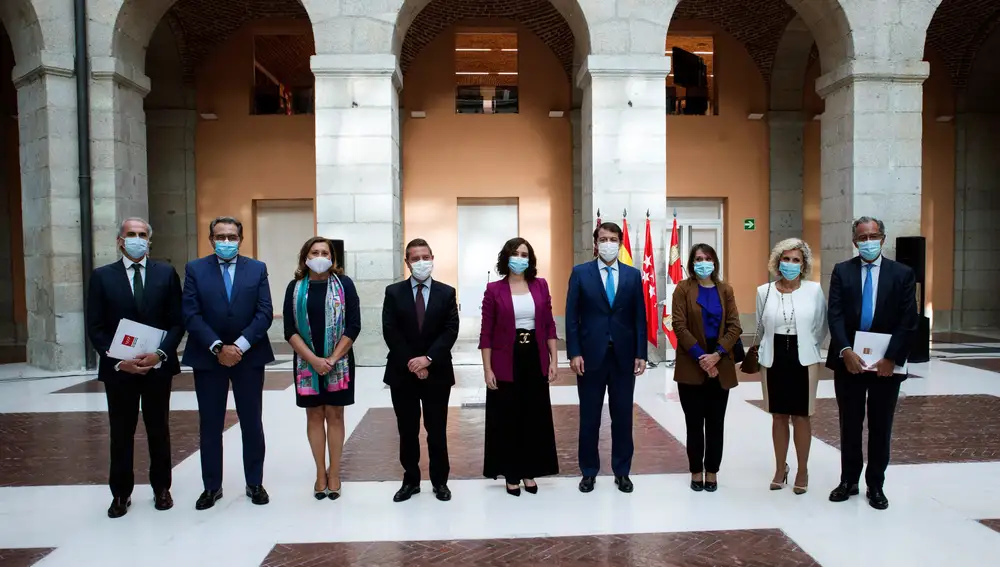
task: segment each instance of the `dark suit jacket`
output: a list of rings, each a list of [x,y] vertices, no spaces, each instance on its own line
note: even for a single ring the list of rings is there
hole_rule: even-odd
[[[422,330],[418,330],[413,290],[410,278],[386,287],[382,318],[384,340],[389,349],[383,382],[391,386],[400,384],[407,380],[418,380],[415,374],[409,371],[407,365],[411,359],[422,356],[428,356],[432,359],[427,380],[451,385],[455,383],[451,351],[457,339],[459,330],[459,317],[456,292],[454,288],[435,280],[430,283],[430,292]]]
[[[609,304],[597,261],[591,261],[574,267],[570,277],[565,314],[567,354],[570,359],[583,355],[586,367],[595,371],[601,366],[608,348],[609,339],[614,342],[619,368],[633,368],[635,359],[647,360],[647,344],[646,317],[640,272],[633,267],[619,263],[619,280],[613,307]]]
[[[130,283],[130,276],[121,260],[98,268],[92,273],[87,301],[88,334],[93,345],[100,357],[98,377],[101,381],[131,379],[132,375],[114,370],[118,360],[109,358],[106,354],[110,347],[120,321],[127,318],[168,332],[159,347],[168,357],[159,369],[153,369],[144,377],[170,377],[180,372],[180,362],[177,355],[177,348],[184,335],[183,321],[181,311],[181,290],[179,277],[173,267],[168,264],[147,259],[144,283],[144,308],[140,311],[136,306]]]
[[[262,367],[275,359],[266,333],[273,322],[273,311],[266,265],[262,262],[242,256],[237,256],[231,300],[227,298],[221,269],[217,256],[213,254],[187,263],[182,306],[184,323],[190,335],[183,356],[183,363],[197,370],[225,370],[209,348],[217,340],[226,345],[232,344],[242,335],[252,346],[234,369]]]
[[[886,356],[900,366],[905,363],[911,350],[917,327],[917,315],[915,274],[911,268],[883,257],[880,268],[874,316],[870,332],[892,335]],[[830,281],[828,306],[828,317],[831,339],[826,366],[836,372],[847,371],[839,352],[844,348],[853,347],[856,332],[860,330],[863,286],[862,281],[862,261],[859,256],[835,265]]]
[[[498,381],[513,382],[513,352],[516,336],[514,309],[509,281],[505,278],[487,285],[482,305],[482,322],[479,349],[491,348],[491,367]],[[527,283],[535,306],[535,334],[538,346],[540,366],[539,370],[542,375],[547,376],[550,361],[547,341],[557,339],[557,333],[552,311],[551,298],[547,282],[541,278],[536,278]]]
[[[697,280],[689,278],[680,282],[675,289],[672,299],[672,326],[678,341],[674,375],[674,380],[682,384],[701,385],[708,377],[690,351],[697,345],[707,352],[706,334],[702,308],[698,301],[700,287]],[[722,323],[718,331],[718,345],[724,349],[726,353],[716,366],[719,371],[718,381],[725,390],[738,385],[735,363],[733,357],[733,350],[742,333],[733,287],[722,281],[716,285],[723,311],[722,316]]]

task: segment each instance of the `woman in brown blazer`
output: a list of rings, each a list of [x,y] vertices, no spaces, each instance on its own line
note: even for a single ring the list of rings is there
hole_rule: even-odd
[[[677,285],[672,298],[672,324],[678,343],[674,375],[687,427],[687,451],[692,478],[691,490],[713,492],[718,489],[717,474],[721,463],[723,447],[724,420],[730,389],[738,384],[732,352],[742,332],[732,287],[720,280],[718,255],[709,244],[697,244],[691,250],[687,264],[688,278]]]

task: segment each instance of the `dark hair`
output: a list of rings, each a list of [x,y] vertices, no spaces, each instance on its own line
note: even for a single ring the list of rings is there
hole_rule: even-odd
[[[294,275],[294,280],[301,280],[307,278],[310,271],[306,264],[310,250],[316,243],[325,243],[329,248],[333,264],[328,272],[330,274],[343,275],[343,269],[339,264],[332,241],[324,237],[317,236],[311,238],[306,241],[300,250],[298,260],[298,265]]]
[[[719,276],[720,267],[718,255],[713,247],[705,243],[700,243],[695,245],[691,248],[687,264],[688,277],[692,279],[698,279],[694,269],[695,257],[699,251],[711,256],[714,264],[714,269],[710,279],[717,284],[720,281]]]
[[[214,229],[217,224],[231,224],[237,226],[238,235],[241,240],[243,239],[243,226],[240,221],[232,217],[220,216],[211,221],[209,229],[210,229],[210,238],[214,238]]]
[[[536,258],[533,248],[525,238],[517,237],[507,241],[499,253],[496,268],[498,274],[507,277],[510,273],[509,264],[509,260],[522,244],[526,246],[528,251],[528,267],[523,274],[526,280],[530,281],[537,277]]]
[[[421,238],[416,238],[407,243],[404,254],[404,259],[408,261],[409,259],[409,253],[412,248],[423,247],[427,247],[432,256],[433,252],[427,241]]]
[[[593,239],[596,244],[598,240],[598,235],[601,229],[606,231],[611,232],[617,235],[620,242],[623,238],[623,232],[621,228],[618,224],[611,222],[603,222],[596,228],[593,234]]]

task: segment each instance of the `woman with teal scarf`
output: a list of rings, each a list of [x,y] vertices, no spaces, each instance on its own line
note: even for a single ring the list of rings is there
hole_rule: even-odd
[[[344,407],[354,403],[355,362],[352,347],[361,330],[359,301],[355,285],[337,264],[332,243],[323,237],[315,237],[308,240],[300,250],[295,278],[287,286],[283,310],[285,338],[294,350],[293,367],[297,406],[307,409],[307,435],[316,465],[315,498],[335,500],[341,495],[340,464],[345,434]]]

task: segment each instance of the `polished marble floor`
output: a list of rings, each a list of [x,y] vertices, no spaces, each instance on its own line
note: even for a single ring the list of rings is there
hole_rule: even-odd
[[[477,352],[467,343],[456,350],[459,378],[452,396],[448,429],[454,499],[446,504],[435,500],[428,489],[403,504],[390,501],[399,479],[395,422],[379,368],[359,369],[356,404],[346,410],[348,436],[343,462],[344,496],[335,502],[312,499],[313,466],[304,435],[305,419],[290,388],[290,358],[283,350],[268,374],[264,395],[267,448],[265,483],[273,501],[266,507],[253,506],[242,495],[239,422],[231,410],[225,435],[225,497],[212,511],[196,512],[193,504],[201,489],[197,434],[197,404],[190,374],[176,377],[171,401],[175,509],[155,512],[144,468],[148,462],[140,420],[136,449],[137,485],[129,515],[115,521],[106,518],[108,434],[104,388],[89,375],[55,376],[19,365],[0,366],[0,566],[290,566],[683,566],[997,566],[1000,561],[1000,340],[986,336],[954,334],[935,337],[930,363],[914,365],[915,376],[904,384],[894,430],[893,459],[885,488],[892,504],[886,512],[874,511],[860,498],[833,505],[826,497],[839,478],[837,411],[829,375],[820,382],[807,495],[766,489],[774,468],[768,415],[760,410],[761,389],[755,376],[741,376],[743,384],[731,393],[719,492],[691,493],[684,450],[684,420],[668,366],[654,368],[638,382],[634,410],[634,494],[619,494],[608,476],[599,477],[595,493],[584,495],[576,490],[577,395],[574,376],[563,369],[551,392],[561,475],[541,480],[538,495],[507,496],[500,482],[481,478],[484,392]],[[602,432],[602,459],[607,466],[610,448],[607,422]]]

